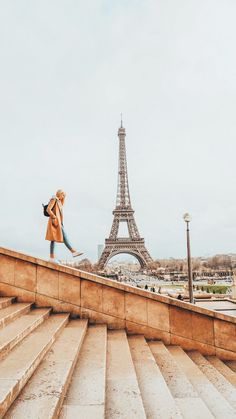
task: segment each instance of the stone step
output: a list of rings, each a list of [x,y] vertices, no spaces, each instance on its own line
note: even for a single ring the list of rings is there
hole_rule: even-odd
[[[105,325],[89,326],[80,354],[79,359],[73,374],[70,386],[64,401],[60,417],[60,419],[89,418],[104,419],[105,399],[106,371],[107,334],[107,329]]]
[[[50,419],[58,417],[62,403],[70,382],[81,348],[87,328],[87,320],[72,320],[63,330],[35,372],[18,397],[7,412],[5,419],[18,419],[31,418]]]
[[[176,398],[175,401],[181,412],[184,419],[214,419],[215,417],[210,411],[200,397],[196,398],[189,398],[185,397],[187,398]]]
[[[204,356],[197,351],[188,352],[189,357],[191,358],[208,379],[231,405],[236,410],[236,389],[232,385]]]
[[[7,307],[11,305],[16,299],[15,297],[0,297],[0,309],[6,308]]]
[[[232,371],[236,373],[236,361],[225,361],[225,363]]]
[[[0,310],[0,328],[1,328],[5,326],[17,318],[18,318],[22,315],[30,311],[32,304],[30,303],[16,303]]]
[[[186,375],[188,379],[194,387],[211,412],[215,418],[220,419],[236,419],[236,414],[233,408],[218,390],[214,386],[200,369],[184,351],[184,350],[179,347],[173,346],[169,346],[168,349],[182,370]]]
[[[11,323],[4,327],[0,334],[0,360],[4,357],[20,342],[31,332],[37,327],[49,316],[51,309],[36,309],[29,312],[28,314],[22,315]]]
[[[130,336],[128,339],[132,357],[135,368],[142,397],[143,403],[147,418],[158,418],[162,419],[183,418],[177,406],[173,397],[170,392],[161,372],[155,361],[154,357],[144,337],[139,335],[140,336]]]
[[[28,336],[3,359],[0,363],[0,419],[4,416],[12,403],[18,395],[36,369],[55,340],[68,321],[68,314],[58,314],[50,317],[41,325]]]
[[[197,392],[175,360],[166,347],[163,343],[159,341],[153,342],[148,342],[151,350],[170,391],[176,401],[176,403],[179,407],[183,417],[188,418],[190,411],[192,419],[212,419],[213,415],[199,396]]]
[[[215,356],[206,356],[206,359],[223,375],[235,388],[236,386],[236,373],[230,369],[228,365],[227,365],[217,357]]]
[[[139,387],[132,359],[126,334],[124,330],[116,330],[114,331],[108,331],[107,350],[107,372],[105,417],[111,419],[118,418],[137,419],[142,418],[142,419],[146,418]]]

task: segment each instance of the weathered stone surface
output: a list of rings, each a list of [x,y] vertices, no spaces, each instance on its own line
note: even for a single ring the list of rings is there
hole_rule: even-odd
[[[89,328],[80,354],[78,362],[74,371],[71,383],[62,408],[61,417],[70,417],[69,412],[73,410],[74,417],[103,419],[104,418],[105,400],[106,374],[107,333],[105,324],[101,326],[93,326]]]
[[[225,361],[225,360],[228,361],[236,361],[236,353],[231,351],[218,348],[216,348],[216,352],[215,355],[221,359]]]
[[[131,353],[135,368],[138,381],[142,396],[143,403],[147,419],[148,418],[152,418],[161,419],[165,417],[182,419],[182,417],[173,397],[170,392],[162,374],[156,363],[151,351],[143,336],[134,336],[128,338]]]
[[[168,350],[166,346],[163,342],[159,341],[150,341],[148,344],[157,363],[169,388],[171,392],[175,399],[180,398],[195,398],[199,396],[196,391],[181,369],[175,361],[173,357]]]
[[[80,306],[81,301],[80,300],[80,279],[71,275],[69,275],[65,273],[59,272],[59,300],[64,301],[75,305]]]
[[[220,419],[224,418],[230,419],[235,418],[235,414],[233,409],[230,405],[218,391],[198,367],[184,351],[179,347],[174,346],[170,346],[168,349],[180,367],[186,375],[188,379],[197,391],[200,396],[207,406],[215,418]]]
[[[71,419],[82,417],[103,419],[105,415],[110,418],[126,417],[136,419],[136,417],[164,418],[209,419],[218,418],[231,419],[236,418],[235,411],[231,409],[230,404],[236,409],[236,368],[232,361],[236,356],[235,352],[218,349],[213,345],[201,342],[197,339],[208,340],[202,329],[211,331],[212,319],[206,316],[203,323],[200,314],[198,335],[189,339],[149,325],[137,323],[97,311],[85,308],[37,293],[40,303],[54,306],[54,310],[79,310],[81,315],[87,317],[94,323],[103,323],[103,325],[90,326],[83,345],[79,352],[86,327],[85,320],[73,320],[67,325],[68,315],[59,315],[48,317],[50,309],[36,309],[25,315],[24,310],[30,308],[30,304],[11,304],[12,299],[0,298],[0,320],[9,317],[10,323],[1,329],[0,338],[0,417],[20,419],[33,416],[42,419],[52,419],[56,417]],[[207,354],[215,353],[224,359],[231,359],[227,366],[214,356],[217,367],[211,365],[212,371],[208,366],[209,362],[197,352],[186,353],[180,347],[170,346],[166,347],[163,342],[147,342],[142,334],[151,339],[161,339],[167,343],[174,342],[187,349],[194,347]],[[226,337],[235,330],[226,324],[216,323],[216,329],[222,329]],[[151,313],[155,323],[155,314],[158,318],[162,302],[158,302],[158,310]],[[107,325],[111,328],[122,328],[123,330],[108,331],[108,351],[106,329]],[[108,291],[104,297],[112,302],[115,296]],[[12,290],[24,289],[3,283]],[[60,413],[64,396],[70,383],[71,384]],[[128,337],[128,346],[125,326],[129,333],[137,335]],[[149,300],[147,298],[147,314],[150,314]],[[104,415],[104,405],[107,409]],[[163,325],[156,323],[159,328]],[[4,308],[1,309],[1,300]],[[118,313],[116,307],[114,313]]]
[[[13,295],[18,298],[17,299],[18,302],[25,302],[34,303],[35,301],[35,293],[15,286],[4,283],[0,283],[0,289],[1,295],[6,296],[11,296]]]
[[[26,385],[19,397],[14,403],[7,413],[6,418],[15,418],[32,417],[32,412],[35,417],[42,419],[57,417],[65,395],[69,385],[71,377],[75,367],[86,331],[87,325],[86,321],[75,320],[70,322],[68,326],[63,330],[42,362],[33,376]]]
[[[168,304],[173,306],[178,307],[195,312],[210,315],[208,316],[213,317],[234,322],[236,325],[236,319],[226,315],[219,312],[215,312],[209,309],[200,307],[197,305],[192,305],[186,302],[177,300],[169,297],[153,293],[137,288],[131,287],[128,285],[124,284],[105,278],[101,277],[97,275],[85,272],[69,267],[61,265],[56,265],[52,263],[45,260],[26,255],[19,252],[13,251],[9,249],[5,249],[0,247],[0,255],[8,256],[13,259],[18,259],[33,263],[39,266],[45,267],[53,270],[59,272],[63,272],[77,277],[87,279],[91,281],[96,283],[106,285],[118,289],[133,293],[133,294],[142,296],[145,298],[147,298]]]
[[[146,325],[147,323],[148,316],[147,315],[147,299],[137,295],[130,293],[125,292],[125,316],[126,320]]]
[[[216,347],[231,351],[236,352],[236,325],[231,323],[220,320],[215,319],[214,322],[214,327],[215,343]]]
[[[153,293],[105,278],[61,265],[56,265],[44,260],[36,258],[6,249],[0,248],[0,292],[2,296],[18,296],[18,301],[27,302],[35,302],[39,306],[52,306],[55,312],[67,311],[76,316],[81,315],[94,323],[107,322],[108,328],[119,329],[125,327],[130,334],[143,333],[147,339],[163,339],[165,343],[181,343],[187,349],[194,349],[203,350],[205,354],[213,354],[220,349],[230,356],[231,352],[236,352],[236,317],[231,316],[164,296]],[[225,307],[231,307],[232,302],[226,300]]]
[[[84,318],[89,319],[90,324],[106,324],[109,330],[110,329],[124,329],[125,327],[125,320],[112,316],[98,312],[89,309],[83,308],[81,308],[81,318]]]
[[[224,334],[232,336],[236,336],[236,325],[233,323],[216,319],[214,321],[214,330],[215,334]]]
[[[207,357],[206,357],[211,364],[228,380],[236,389],[236,374],[221,360],[218,357],[214,356],[209,356]]]
[[[204,354],[205,355],[215,355],[216,351],[216,350],[215,346],[213,346],[197,341],[198,340],[189,339],[176,335],[170,334],[170,344],[173,345],[177,345],[181,346],[184,350],[197,350]]]
[[[196,419],[214,419],[214,417],[211,413],[210,411],[200,397],[195,397],[197,398],[180,398],[176,399],[176,403],[179,408],[180,409],[183,416],[183,418]]]
[[[214,321],[212,318],[196,313],[193,314],[191,318],[192,322],[192,339],[195,340],[211,345],[214,345]]]
[[[177,335],[191,339],[192,337],[192,315],[191,311],[186,310],[182,310],[178,307],[175,307],[171,306],[170,309],[170,332],[176,335]]]
[[[137,323],[131,322],[126,320],[125,322],[125,326],[128,334],[132,335],[136,334],[143,335],[148,339],[152,339],[161,340],[166,344],[170,344],[170,333],[157,329],[151,327],[146,325],[141,325]]]
[[[66,312],[71,314],[75,316],[80,316],[81,312],[81,308],[75,305],[49,297],[40,294],[36,294],[36,298],[35,303],[37,307],[51,307],[54,313],[59,313]]]
[[[17,303],[5,308],[4,307],[1,311],[0,309],[0,328],[4,327],[5,326],[14,320],[20,317],[21,315],[26,313],[29,312],[30,308],[31,308],[31,304],[25,303]]]
[[[102,286],[101,284],[93,283],[92,281],[82,280],[81,281],[81,307],[91,309],[100,312],[102,312]]]
[[[104,407],[102,406],[95,405],[86,406],[88,405],[82,406],[81,404],[80,409],[80,417],[86,419],[104,419]],[[66,405],[65,407],[64,405],[62,412],[60,416],[60,419],[76,419],[78,418],[77,414],[78,410],[78,406],[74,405]]]
[[[103,286],[102,301],[102,309],[104,313],[124,319],[125,315],[125,300],[124,293],[123,291],[111,288],[112,287]]]
[[[188,355],[208,379],[214,386],[218,391],[228,402],[236,410],[236,390],[234,387],[202,354],[197,351],[189,351]]]
[[[33,332],[19,345],[15,348],[12,351],[5,359],[1,361],[0,366],[0,417],[4,416],[11,404],[29,379],[45,355],[68,320],[68,315],[55,315],[54,317],[47,320]]]
[[[18,287],[23,288],[29,291],[35,292],[36,290],[36,266],[33,264],[24,261],[18,260],[16,260],[15,267],[15,280],[14,285]]]
[[[169,305],[159,302],[148,299],[147,302],[147,308],[148,324],[150,327],[169,332],[170,330],[170,322]]]
[[[0,310],[9,306],[14,302],[15,298],[13,297],[0,297]]]
[[[1,330],[0,339],[0,360],[4,357],[20,342],[43,322],[48,317],[50,313],[50,309],[38,309],[29,312],[28,314],[21,314],[19,318],[18,318],[8,325]]]
[[[59,296],[59,275],[58,271],[57,271],[39,266],[37,268],[37,293],[51,297],[56,298],[60,297]]]
[[[105,416],[110,419],[121,417],[125,418],[128,417],[131,419],[136,418],[136,419],[140,418],[145,419],[146,417],[144,410],[141,396],[135,372],[126,335],[123,331],[108,331],[107,356],[107,374],[106,397],[106,402],[105,407],[106,411]]]
[[[2,254],[0,254],[0,280],[1,282],[5,282],[9,284],[14,284],[15,278],[14,279],[15,271],[15,259],[6,255]]]

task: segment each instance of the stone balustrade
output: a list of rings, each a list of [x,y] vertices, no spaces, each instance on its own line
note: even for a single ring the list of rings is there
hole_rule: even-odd
[[[223,359],[236,359],[236,318],[221,313],[197,306],[168,297],[156,294],[68,267],[51,263],[47,261],[6,249],[0,247],[0,296],[17,296],[19,301],[32,302],[37,306],[51,306],[55,312],[69,312],[73,315],[89,319],[90,323],[106,323],[110,329],[126,329],[129,334],[142,334],[148,339],[156,339],[161,340],[166,344],[178,345],[187,350],[197,350],[206,355],[216,355]]]

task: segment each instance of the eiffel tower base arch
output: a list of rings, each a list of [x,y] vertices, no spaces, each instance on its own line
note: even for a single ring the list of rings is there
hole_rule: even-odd
[[[152,259],[146,248],[145,249],[144,239],[140,239],[134,242],[129,241],[131,240],[124,241],[120,239],[113,241],[106,239],[105,243],[105,247],[99,260],[98,267],[101,270],[103,270],[111,258],[119,254],[128,254],[135,257],[138,261],[142,270],[147,267],[148,263],[152,262]]]

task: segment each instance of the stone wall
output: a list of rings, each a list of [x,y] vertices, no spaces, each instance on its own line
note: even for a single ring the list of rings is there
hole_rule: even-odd
[[[166,344],[179,345],[183,348],[189,350],[195,349],[204,354],[216,355],[223,359],[236,359],[236,318],[174,299],[156,294],[94,275],[63,266],[56,265],[49,262],[6,249],[0,248],[0,296],[17,296],[19,301],[34,302],[36,306],[51,306],[55,312],[70,312],[83,318],[89,318],[91,323],[105,323],[112,329],[125,329],[131,334],[143,334],[146,338],[162,340]]]

